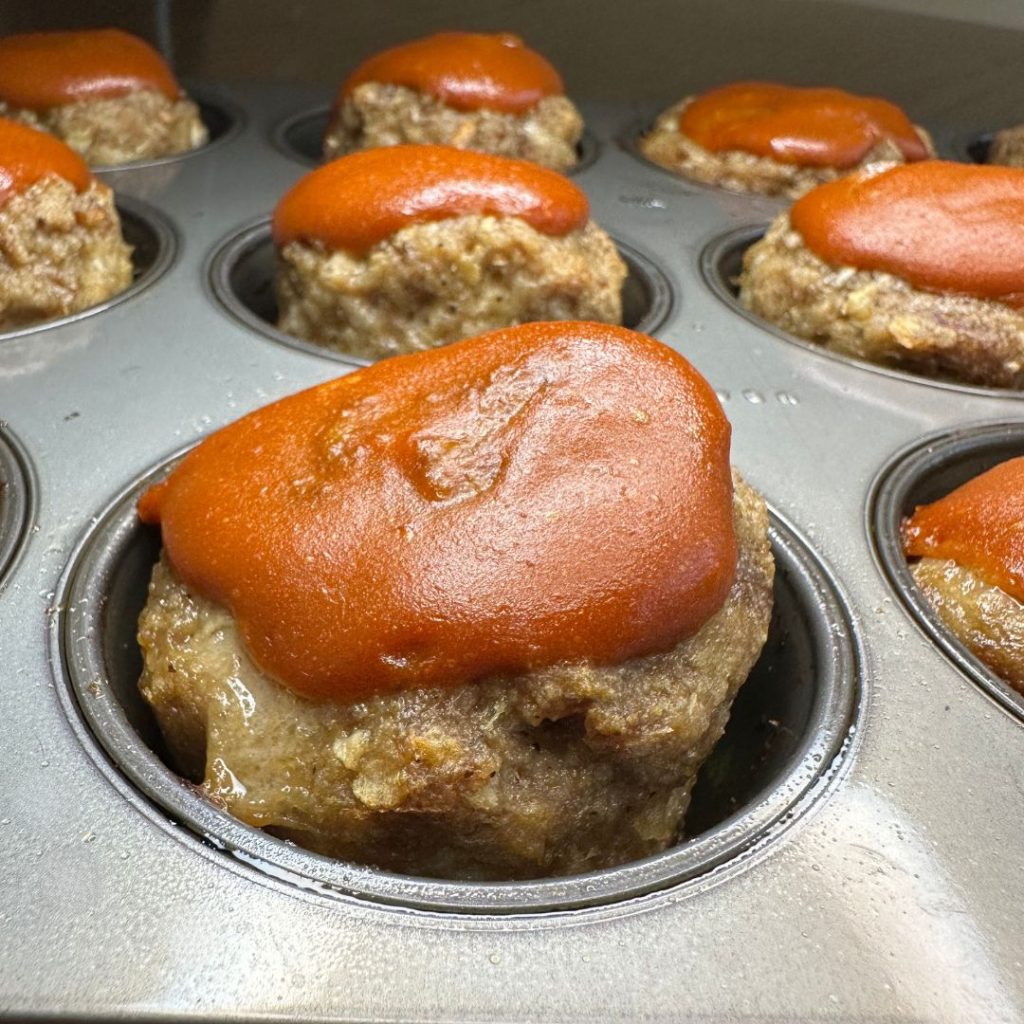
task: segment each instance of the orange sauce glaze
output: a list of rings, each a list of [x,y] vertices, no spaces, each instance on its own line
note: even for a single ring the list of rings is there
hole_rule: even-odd
[[[878,174],[858,173],[818,187],[793,204],[790,222],[813,252],[830,264],[889,272],[924,290],[958,293],[997,300],[1012,306],[1024,306],[1024,169],[930,161],[897,166]]]
[[[689,103],[679,117],[679,131],[711,152],[738,150],[790,164],[844,168],[856,165],[883,139],[891,139],[900,149],[906,160],[920,160],[929,156],[924,144],[904,112],[898,106],[879,98],[860,97],[835,88],[798,88],[770,83],[740,82],[709,91]]]
[[[142,39],[115,28],[66,32],[40,32],[0,37],[0,99],[17,108],[43,110],[81,100],[116,97],[143,89],[159,91],[173,101],[181,96],[180,87],[160,54]]]
[[[393,358],[269,405],[213,434],[183,459],[167,480],[144,493],[138,511],[144,522],[161,525],[166,554],[183,581],[234,612],[249,653],[260,667],[302,695],[351,702],[383,691],[459,685],[493,675],[582,660],[606,664],[669,648],[699,628],[722,604],[734,578],[736,557],[729,458],[730,427],[712,389],[686,360],[655,340],[618,327],[584,322],[530,323],[425,352]]]
[[[586,225],[590,207],[585,193],[565,177],[530,162],[441,146],[402,145],[366,150],[341,157],[304,176],[280,201],[273,215],[273,238],[280,247],[293,240],[316,241],[331,249],[362,253],[407,225],[471,214],[520,217],[540,232],[559,236]]]
[[[68,181],[79,191],[86,189],[93,180],[88,167],[78,154],[52,135],[4,118],[0,118],[0,206],[4,205],[13,195],[23,191],[48,174],[54,174]]]
[[[1019,600],[1024,602],[1024,457],[1018,457],[1002,463],[981,474],[934,503],[918,507],[904,525],[904,546],[907,556],[947,559],[973,571],[989,584],[1000,588]]]
[[[453,108],[465,111],[486,108],[512,113],[522,113],[532,108],[546,96],[564,94],[564,86],[559,74],[545,58],[525,46],[519,37],[509,34],[481,34],[461,32],[446,32],[410,42],[381,52],[360,65],[344,83],[338,97],[339,102],[347,98],[358,85],[369,82],[399,85],[430,94]]]

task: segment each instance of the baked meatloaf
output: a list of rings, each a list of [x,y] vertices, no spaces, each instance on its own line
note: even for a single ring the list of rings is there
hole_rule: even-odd
[[[265,408],[210,437],[141,500],[140,515],[162,527],[164,548],[138,628],[145,664],[140,686],[156,715],[177,767],[233,816],[318,852],[405,873],[468,879],[522,878],[587,871],[660,851],[676,840],[697,772],[724,730],[730,705],[763,647],[771,612],[773,567],[764,502],[728,468],[729,426],[709,385],[681,357],[648,337],[594,323],[547,323],[501,331],[433,351],[388,360]]]

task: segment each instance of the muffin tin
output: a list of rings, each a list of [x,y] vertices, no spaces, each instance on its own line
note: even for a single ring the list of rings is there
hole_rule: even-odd
[[[0,852],[7,873],[0,1009],[45,1016],[297,1020],[947,1019],[1012,1020],[1024,1012],[1022,957],[1024,737],[1016,706],[927,631],[891,552],[894,518],[934,484],[898,475],[924,446],[955,445],[968,421],[1002,424],[978,431],[1001,451],[1024,451],[1018,396],[872,369],[783,339],[728,305],[728,260],[783,204],[676,180],[619,141],[658,109],[582,103],[595,159],[575,176],[631,264],[633,318],[692,360],[717,389],[733,425],[733,462],[770,502],[777,573],[775,617],[767,650],[737,702],[728,733],[698,783],[685,840],[661,856],[579,878],[475,886],[395,876],[321,858],[235,823],[164,767],[153,723],[133,687],[139,662],[132,635],[158,539],[131,514],[136,493],[205,433],[269,401],[337,375],[354,362],[281,337],[270,325],[265,213],[307,167],[295,126],[323,121],[326,94],[284,87],[206,88],[204,102],[237,110],[234,135],[184,158],[104,173],[125,212],[139,217],[163,239],[158,267],[132,296],[90,314],[0,339],[0,529],[0,554],[24,546],[0,583],[0,680],[8,697],[0,725]],[[29,480],[15,516],[9,478]],[[955,135],[922,118],[948,153]]]

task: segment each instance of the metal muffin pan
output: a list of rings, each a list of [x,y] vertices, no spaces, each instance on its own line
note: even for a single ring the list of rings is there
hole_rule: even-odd
[[[1015,714],[1024,722],[1024,694],[1013,689],[966,648],[948,629],[917,586],[908,568],[901,541],[901,524],[917,507],[937,500],[968,481],[1004,461],[1024,454],[1024,421],[959,428],[924,438],[898,453],[883,469],[874,483],[869,501],[868,527],[873,541],[875,557],[897,596],[920,626],[946,652],[950,659],[1000,705]]]
[[[641,116],[648,124],[660,106],[580,104],[601,155],[575,179],[590,195],[595,221],[658,268],[673,298],[654,334],[686,355],[716,387],[733,425],[733,462],[774,506],[773,539],[780,571],[773,645],[736,705],[733,727],[769,739],[767,773],[744,789],[726,755],[748,746],[723,747],[701,782],[688,825],[694,837],[667,854],[608,873],[521,886],[458,886],[374,873],[318,858],[228,820],[163,767],[152,727],[132,691],[132,624],[156,542],[130,515],[132,490],[174,453],[251,409],[348,369],[294,345],[264,345],[257,325],[225,312],[209,280],[218,250],[272,206],[304,170],[272,142],[281,123],[330,99],[311,90],[255,85],[214,90],[243,111],[245,127],[215,150],[174,164],[106,174],[122,200],[143,196],[177,231],[179,255],[144,299],[0,343],[0,412],[30,452],[38,479],[37,530],[0,593],[0,675],[8,698],[0,727],[0,857],[6,870],[0,1008],[17,1016],[156,1019],[381,1020],[1019,1020],[1024,1010],[1020,924],[1024,890],[1019,773],[1024,733],[916,626],[874,560],[865,524],[871,483],[896,450],[969,420],[1005,421],[1020,415],[1015,396],[927,386],[788,344],[724,304],[702,275],[702,253],[728,230],[769,221],[780,204],[677,181],[614,144]],[[936,99],[929,128],[950,109]]]
[[[278,313],[273,283],[277,259],[269,218],[263,218],[233,234],[213,252],[208,265],[207,282],[213,295],[228,313],[246,326],[277,342],[351,365],[368,365],[371,361],[320,346],[282,331],[276,327]],[[623,320],[625,326],[647,333],[654,333],[672,311],[673,295],[670,285],[655,263],[634,247],[613,238],[629,271],[622,288]]]
[[[278,123],[271,133],[271,141],[282,154],[310,167],[316,166],[323,162],[322,143],[330,119],[331,105],[319,105],[311,109],[301,110]],[[577,165],[568,172],[572,176],[580,173],[597,161],[601,145],[589,129],[585,128],[577,147]]]
[[[771,837],[772,826],[783,816],[799,814],[823,778],[836,776],[839,756],[847,744],[858,704],[857,654],[849,615],[828,576],[793,530],[773,514],[771,536],[777,568],[774,615],[766,648],[736,701],[728,729],[702,771],[687,818],[688,838],[662,854],[616,868],[570,878],[488,884],[449,882],[390,874],[318,856],[245,826],[205,800],[162,763],[163,746],[156,723],[137,687],[142,661],[135,636],[152,569],[160,550],[159,531],[140,524],[135,507],[143,491],[168,471],[166,462],[145,475],[96,518],[58,592],[59,671],[70,685],[72,699],[98,742],[129,780],[168,814],[197,834],[280,875],[289,874],[327,894],[341,892],[399,905],[466,913],[547,911],[609,902],[690,880]]]
[[[33,473],[27,454],[15,436],[0,421],[0,587],[2,587],[28,540],[28,533],[35,512],[36,498]]]

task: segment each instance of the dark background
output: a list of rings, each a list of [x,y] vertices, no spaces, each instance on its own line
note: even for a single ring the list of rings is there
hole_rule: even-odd
[[[77,4],[62,0],[4,0],[0,5],[0,33],[46,28],[117,25],[147,37],[169,53],[179,74],[187,79],[260,79],[322,85],[326,95],[362,57],[397,42],[443,28],[516,31],[549,57],[563,73],[570,94],[589,99],[671,101],[685,93],[735,78],[771,78],[801,84],[829,84],[889,96],[920,117],[943,115],[956,96],[961,109],[971,105],[981,121],[999,109],[995,83],[1024,77],[1020,36],[996,26],[908,14],[873,6],[818,0],[487,0],[472,4],[461,0],[302,0],[293,3],[241,0],[94,0]],[[1000,0],[893,0],[893,4],[1024,24],[1024,2]],[[863,24],[870,24],[869,43],[850,55],[851,39],[864,40]],[[802,30],[792,31],[794,12]],[[839,53],[844,74],[835,70]],[[1024,120],[1024,84],[1020,114]]]

